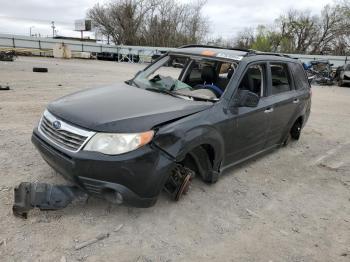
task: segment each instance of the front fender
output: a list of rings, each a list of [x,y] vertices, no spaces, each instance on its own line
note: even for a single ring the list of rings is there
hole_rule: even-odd
[[[217,171],[224,154],[224,141],[222,136],[219,131],[207,122],[200,124],[200,117],[198,120],[198,114],[184,119],[180,120],[161,128],[158,132],[154,140],[154,144],[169,155],[177,162],[181,162],[185,158],[186,154],[190,152],[197,147],[201,145],[209,145],[214,150],[213,169]]]

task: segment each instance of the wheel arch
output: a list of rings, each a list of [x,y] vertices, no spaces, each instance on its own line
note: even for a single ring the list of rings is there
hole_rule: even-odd
[[[155,140],[156,145],[173,158],[174,162],[180,163],[185,161],[189,158],[195,159],[198,165],[203,161],[209,161],[211,168],[210,172],[219,173],[220,165],[224,156],[224,141],[219,131],[209,125],[203,125],[185,131],[179,130],[169,129],[167,133],[164,129]],[[205,162],[203,166],[208,165]]]

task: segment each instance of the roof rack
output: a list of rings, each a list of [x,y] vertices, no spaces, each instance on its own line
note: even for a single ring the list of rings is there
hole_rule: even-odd
[[[289,58],[293,59],[294,58],[286,54],[271,52],[263,52],[256,50],[252,49],[236,48],[228,48],[220,46],[203,45],[195,44],[191,44],[189,45],[185,45],[178,47],[179,49],[188,48],[209,48],[218,49],[229,50],[246,52],[247,54],[244,56],[259,55],[268,55],[282,57]]]
[[[220,46],[203,45],[195,44],[191,44],[189,45],[185,45],[178,47],[179,49],[188,48],[193,48],[191,47],[196,48],[194,47],[201,48],[205,48],[222,49],[237,51],[240,51],[249,53],[253,50],[249,49],[239,48],[228,48]]]
[[[281,57],[292,58],[292,57],[286,54],[279,53],[269,52],[262,52],[255,50],[251,50],[253,51],[252,54],[257,55],[268,55],[277,56]]]

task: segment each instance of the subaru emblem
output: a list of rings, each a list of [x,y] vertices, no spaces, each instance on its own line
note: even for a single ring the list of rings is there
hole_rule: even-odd
[[[56,129],[60,129],[61,128],[61,124],[60,121],[54,121],[52,124],[52,126]]]

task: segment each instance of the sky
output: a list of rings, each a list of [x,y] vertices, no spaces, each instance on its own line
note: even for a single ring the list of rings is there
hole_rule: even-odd
[[[52,35],[51,21],[55,21],[56,30],[58,35],[71,36],[80,36],[80,33],[74,31],[74,20],[84,18],[87,10],[97,3],[102,3],[107,0],[23,0],[0,0],[0,33],[5,33],[21,35],[29,35],[30,31],[34,34],[39,34],[42,36],[47,36]],[[248,27],[255,27],[260,24],[271,24],[282,13],[292,8],[297,9],[307,9],[313,14],[318,14],[324,6],[333,2],[333,0],[228,0],[208,0],[203,10],[204,15],[208,18],[211,24],[210,35],[213,37],[221,36],[231,38],[241,31]],[[189,2],[192,0],[177,0],[181,2]]]

